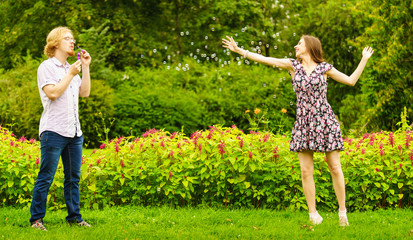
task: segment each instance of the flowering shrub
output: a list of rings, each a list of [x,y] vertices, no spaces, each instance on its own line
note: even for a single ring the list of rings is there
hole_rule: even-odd
[[[160,130],[149,130],[140,137],[118,137],[102,144],[100,148],[83,157],[81,188],[81,206],[89,208],[98,208],[116,205],[159,205],[184,206],[188,205],[223,206],[248,206],[281,209],[307,209],[302,189],[299,162],[295,153],[289,152],[289,139],[282,135],[252,131],[247,134],[236,127],[228,128],[213,126],[207,130],[194,132],[189,138],[181,133],[170,133]],[[413,202],[413,140],[412,131],[394,133],[384,132],[366,134],[360,138],[348,138],[344,140],[346,150],[341,153],[341,160],[346,182],[348,209],[353,210],[366,210],[379,208],[412,206]],[[38,168],[39,146],[38,142],[18,139],[2,127],[0,138],[0,180],[5,183],[0,188],[1,202],[6,205],[21,205],[28,204]],[[333,190],[331,178],[323,154],[315,154],[315,178],[317,190],[317,203],[320,208],[337,209],[337,201]],[[63,170],[58,168],[50,193],[48,205],[57,208],[64,207],[63,192]]]

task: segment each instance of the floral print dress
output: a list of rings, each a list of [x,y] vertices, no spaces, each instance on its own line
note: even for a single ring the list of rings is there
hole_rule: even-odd
[[[302,64],[298,61],[294,59],[290,59],[295,72],[292,81],[293,88],[296,94],[297,99],[296,108],[296,120],[292,132],[292,138],[290,144],[290,151],[298,152],[304,150],[320,152],[327,152],[337,150],[344,150],[343,140],[342,139],[340,126],[330,105],[327,100],[327,89],[328,83],[324,76],[325,72],[329,71],[334,66],[325,62],[319,63],[309,76],[306,73]]]

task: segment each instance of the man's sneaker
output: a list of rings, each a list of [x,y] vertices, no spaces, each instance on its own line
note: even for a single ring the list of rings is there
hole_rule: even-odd
[[[37,229],[47,231],[47,230],[43,224],[41,220],[37,220],[33,222],[32,223],[31,227]]]
[[[349,226],[349,225],[348,221],[347,216],[340,216],[339,219],[339,225],[340,227],[344,227]]]
[[[84,221],[83,221],[76,223],[80,226],[85,227],[91,227],[91,225]]]
[[[310,221],[313,225],[317,225],[322,223],[323,219],[319,214],[317,210],[315,213],[311,213],[309,214],[310,216]]]
[[[86,222],[82,220],[83,221],[75,222],[68,222],[69,226],[76,225],[83,227],[91,227],[91,225]]]

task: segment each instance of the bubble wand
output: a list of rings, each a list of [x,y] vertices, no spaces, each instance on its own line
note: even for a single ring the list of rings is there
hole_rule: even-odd
[[[78,52],[77,60],[80,60],[81,58],[81,54],[82,50],[77,44],[77,48],[81,51]]]

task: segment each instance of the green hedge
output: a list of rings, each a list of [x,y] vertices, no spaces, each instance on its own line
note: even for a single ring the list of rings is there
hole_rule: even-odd
[[[152,129],[146,132],[140,137],[119,137],[103,144],[97,149],[83,157],[82,174],[80,185],[82,207],[91,208],[99,208],[117,205],[132,205],[211,206],[256,207],[279,209],[306,209],[306,201],[302,190],[299,163],[295,153],[289,152],[289,137],[263,132],[245,133],[237,127],[228,128],[213,126],[208,130],[196,131],[189,137],[181,133],[171,133]],[[362,137],[344,139],[346,150],[340,155],[346,182],[347,196],[347,205],[350,210],[367,210],[392,207],[411,207],[413,203],[413,139],[411,131],[368,133]],[[33,187],[38,169],[39,143],[32,140],[18,139],[5,129],[0,128],[0,181],[4,183],[0,188],[0,199],[3,205],[23,206],[29,204]],[[315,154],[315,180],[317,188],[317,205],[321,208],[336,209],[337,203],[329,171],[323,154]],[[63,170],[60,165],[50,191],[48,206],[52,208],[63,208]]]
[[[249,124],[244,111],[258,108],[266,112],[265,119],[269,121],[269,125],[267,129],[276,132],[284,132],[291,129],[295,118],[295,95],[292,89],[288,74],[266,66],[250,66],[240,65],[236,62],[223,66],[212,64],[197,64],[194,59],[186,59],[180,63],[172,65],[165,64],[161,69],[143,68],[134,69],[128,68],[124,71],[114,71],[108,68],[97,68],[96,72],[92,72],[92,87],[90,97],[81,99],[79,105],[80,120],[86,143],[88,147],[98,147],[100,142],[119,136],[139,135],[152,128],[163,129],[170,132],[181,131],[188,135],[199,129],[204,129],[214,124],[225,126],[237,125],[242,129],[249,129]],[[18,136],[25,136],[29,138],[37,138],[39,121],[42,111],[42,107],[38,93],[36,72],[41,60],[31,59],[29,55],[17,68],[4,72],[0,72],[0,124],[10,129]],[[282,108],[287,110],[286,115],[281,112]]]

